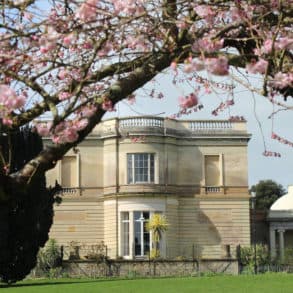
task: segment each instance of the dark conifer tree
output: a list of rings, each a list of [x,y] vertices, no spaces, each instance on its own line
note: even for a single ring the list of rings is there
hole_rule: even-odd
[[[48,239],[48,235],[53,219],[53,205],[56,200],[56,194],[60,187],[57,186],[51,189],[46,188],[45,174],[40,176],[25,188],[21,189],[15,188],[8,177],[2,171],[0,174],[0,183],[3,192],[2,197],[6,194],[10,195],[5,202],[0,200],[0,280],[7,283],[12,283],[22,279],[35,267],[37,255],[39,248],[44,246]],[[42,150],[43,147],[41,138],[27,127],[17,132],[13,133],[10,137],[0,135],[0,146],[5,160],[8,161],[10,156],[10,172],[15,173]]]

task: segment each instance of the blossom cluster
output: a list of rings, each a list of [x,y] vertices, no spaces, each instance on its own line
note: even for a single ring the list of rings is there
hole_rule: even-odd
[[[278,72],[274,77],[271,81],[270,79],[270,84],[275,88],[279,89],[283,89],[289,86],[292,87],[293,87],[293,72],[287,73]]]
[[[12,121],[9,115],[15,110],[23,107],[25,103],[25,96],[23,95],[17,95],[15,91],[7,85],[5,84],[0,84],[0,118],[2,119],[2,123],[7,125],[11,125]]]
[[[229,74],[229,67],[228,60],[225,56],[221,56],[217,58],[214,58],[196,59],[188,58],[185,62],[184,68],[184,72],[188,74],[203,70],[205,69],[210,73],[217,76],[225,76]],[[177,68],[176,63],[173,61],[170,66],[176,72]]]
[[[280,142],[281,143],[282,143],[291,147],[293,147],[293,142],[290,141],[282,137],[281,137],[275,133],[273,132],[272,131],[271,138],[276,140]]]
[[[214,110],[212,111],[212,115],[216,116],[220,113],[219,112],[223,111],[230,106],[234,105],[234,101],[235,100],[231,99],[224,102],[221,102],[219,106]]]
[[[235,88],[235,85],[227,84],[229,83],[218,82],[205,78],[204,78],[200,76],[196,73],[194,73],[193,76],[196,82],[200,84],[202,84],[206,87],[211,88],[209,87],[213,87],[224,90],[231,91]]]
[[[263,153],[263,156],[270,157],[281,157],[281,154],[279,152],[269,151],[265,150]]]
[[[247,64],[246,68],[248,72],[255,74],[258,73],[262,74],[266,73],[266,72],[268,65],[268,61],[265,60],[261,58],[257,61],[253,60],[251,63]]]
[[[114,10],[114,14],[136,15],[137,14],[143,13],[144,9],[144,0],[111,0],[110,2],[113,6]],[[83,22],[89,22],[93,21],[97,18],[99,9],[97,8],[101,8],[99,4],[100,1],[96,0],[85,0],[80,6],[77,10],[75,16],[75,17]]]
[[[272,37],[271,39],[266,39],[263,43],[263,45],[259,48],[261,49],[255,49],[255,54],[260,56],[264,54],[268,54],[272,53],[273,49],[275,51],[279,51],[287,49],[288,50],[292,50],[293,48],[293,38],[287,37],[282,37],[278,39],[274,41],[273,41]]]
[[[177,119],[184,115],[188,115],[192,113],[200,111],[202,108],[203,110],[203,105],[199,103],[197,105],[191,108],[181,108],[177,113],[173,114],[168,117],[170,119],[174,119],[178,118]]]
[[[195,93],[192,93],[188,95],[183,97],[184,96],[181,96],[178,98],[180,107],[183,109],[191,108],[198,105],[198,98]]]
[[[52,122],[40,122],[36,123],[35,128],[37,132],[40,136],[47,137],[51,137],[53,142],[56,144],[61,144],[74,142],[78,139],[79,135],[78,132],[82,130],[88,125],[88,121],[85,117],[81,119],[77,120],[69,120],[63,121],[57,125],[58,126],[53,127]]]
[[[19,8],[11,6],[12,1],[3,1],[4,14],[0,15],[0,21],[3,25],[0,34],[0,118],[2,124],[19,127],[26,123],[36,120],[50,109],[57,124],[41,123],[35,127],[40,134],[52,137],[54,142],[61,144],[74,141],[79,138],[79,133],[97,111],[115,111],[113,101],[126,98],[130,104],[135,102],[134,92],[170,65],[174,72],[174,83],[182,83],[187,81],[192,88],[192,93],[179,97],[179,109],[178,116],[200,110],[204,106],[199,103],[199,92],[204,88],[204,94],[216,93],[220,95],[226,92],[229,99],[218,106],[213,112],[215,116],[235,102],[231,99],[234,87],[231,66],[246,68],[249,73],[265,75],[266,79],[263,84],[264,92],[276,96],[282,93],[284,96],[292,94],[293,76],[290,60],[293,43],[292,34],[287,21],[290,11],[290,1],[260,1],[219,1],[183,1],[179,2],[135,0],[113,0],[103,1],[97,0],[61,1],[47,1],[50,8],[43,10],[27,1],[13,1]],[[150,88],[150,97],[161,98],[165,97],[164,93]],[[208,78],[199,77],[196,73],[205,70]],[[143,77],[144,67],[149,65],[150,73]],[[285,102],[282,104],[272,98],[272,103],[284,107]],[[184,75],[178,70],[181,63]],[[118,83],[118,94],[114,90]],[[23,116],[17,120],[18,115]]]

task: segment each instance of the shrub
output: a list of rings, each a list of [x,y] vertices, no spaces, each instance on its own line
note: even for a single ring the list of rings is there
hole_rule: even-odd
[[[61,250],[60,247],[54,239],[50,239],[46,244],[44,248],[40,249],[40,250],[37,257],[37,264],[36,269],[44,273],[49,277],[50,277],[57,274],[55,273],[58,272],[62,262]]]
[[[239,255],[239,259],[242,266],[246,267],[246,268],[249,272],[253,272],[254,268],[255,260],[255,251],[253,246],[249,246],[251,247],[240,247]],[[267,246],[265,245],[257,244],[256,247],[256,263],[257,267],[262,267],[270,264],[269,251]]]
[[[83,245],[83,249],[85,250],[85,258],[90,260],[103,261],[107,259],[107,249],[105,244],[102,242],[100,243],[91,245]]]
[[[71,241],[69,244],[69,260],[79,260],[80,258],[80,246],[79,242],[75,241]]]

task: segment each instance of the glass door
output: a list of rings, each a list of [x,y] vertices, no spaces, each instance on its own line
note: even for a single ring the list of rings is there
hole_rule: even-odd
[[[134,244],[135,256],[138,257],[146,256],[149,253],[150,249],[150,234],[147,230],[146,228],[146,224],[149,220],[150,214],[149,212],[138,211],[134,211]]]

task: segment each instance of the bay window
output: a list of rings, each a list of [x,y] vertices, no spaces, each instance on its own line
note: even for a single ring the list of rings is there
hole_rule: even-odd
[[[153,211],[135,210],[130,211],[124,211],[120,212],[120,232],[119,236],[120,250],[119,255],[125,258],[130,258],[128,259],[137,258],[147,258],[152,248],[152,237],[151,233],[147,230],[147,224],[153,214],[158,212]]]

